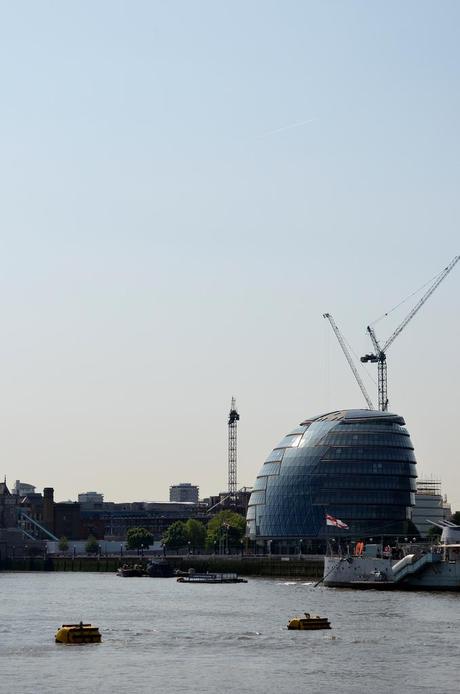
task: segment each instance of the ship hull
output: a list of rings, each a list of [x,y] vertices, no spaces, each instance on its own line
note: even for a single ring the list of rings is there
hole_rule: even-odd
[[[393,574],[393,567],[397,564],[389,559],[358,557],[341,558],[325,557],[324,577],[323,582],[326,587],[347,588],[363,590],[414,590],[437,591],[460,591],[460,561],[453,562],[445,561],[424,564],[416,573],[399,577]]]

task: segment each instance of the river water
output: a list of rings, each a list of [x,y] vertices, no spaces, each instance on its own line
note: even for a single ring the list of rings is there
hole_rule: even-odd
[[[285,694],[304,692],[311,694],[375,694],[397,692],[444,694],[459,691],[460,629],[460,594],[411,593],[340,590],[314,586],[312,582],[254,578],[244,585],[192,585],[176,583],[175,579],[121,578],[105,573],[0,573],[1,618],[0,623],[0,691],[12,694],[39,694],[51,692],[145,693],[150,692]],[[59,625],[82,620],[99,626],[104,641],[99,645],[67,646],[54,643],[54,633]],[[299,632],[286,630],[287,618],[306,611],[330,617],[331,631]]]

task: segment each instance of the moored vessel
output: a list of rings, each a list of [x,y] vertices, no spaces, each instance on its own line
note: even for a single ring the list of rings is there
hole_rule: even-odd
[[[177,582],[184,583],[206,583],[210,584],[235,583],[247,583],[246,579],[240,577],[235,573],[190,573],[185,576],[180,576],[177,578]]]
[[[125,564],[117,569],[116,575],[122,577],[143,577],[147,575],[143,566],[138,564],[132,565]]]
[[[117,576],[126,577],[172,577],[174,572],[172,566],[167,562],[163,560],[150,560],[147,565],[141,564],[137,564],[131,565],[125,564],[117,569]]]
[[[173,567],[166,561],[161,559],[159,560],[153,560],[149,561],[145,570],[147,576],[152,577],[160,577],[165,578],[172,577],[174,574]]]
[[[400,590],[437,590],[460,591],[460,527],[448,521],[443,521],[436,525],[442,528],[440,544],[432,546],[418,545],[402,546],[399,550],[400,556],[396,557],[393,549],[389,548],[385,550],[374,544],[356,543],[355,553],[341,556],[327,555],[324,559],[324,572],[322,581],[325,586],[361,589]]]

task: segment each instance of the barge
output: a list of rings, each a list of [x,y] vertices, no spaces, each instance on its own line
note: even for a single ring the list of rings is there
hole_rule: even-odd
[[[180,576],[177,578],[177,582],[182,583],[206,583],[210,584],[235,583],[247,583],[246,579],[240,577],[235,573],[190,573],[185,576]]]

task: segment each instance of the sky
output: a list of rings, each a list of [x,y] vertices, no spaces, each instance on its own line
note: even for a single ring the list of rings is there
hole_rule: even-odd
[[[459,226],[460,6],[457,2],[273,1],[269,0],[117,1],[0,1],[0,335],[0,473],[38,486],[54,486],[57,500],[76,499],[78,492],[97,490],[113,501],[168,499],[169,486],[186,480],[199,485],[201,497],[227,489],[227,417],[233,395],[241,415],[238,431],[238,484],[251,486],[266,456],[281,438],[305,418],[336,409],[362,407],[365,403],[323,312],[331,313],[358,357],[372,348],[365,327],[440,272],[460,250]],[[390,410],[405,417],[414,444],[420,475],[439,479],[455,509],[460,509],[460,466],[458,440],[460,262],[387,352]],[[374,326],[383,341],[408,312],[420,293]],[[367,387],[377,402],[375,383],[363,372]]]

